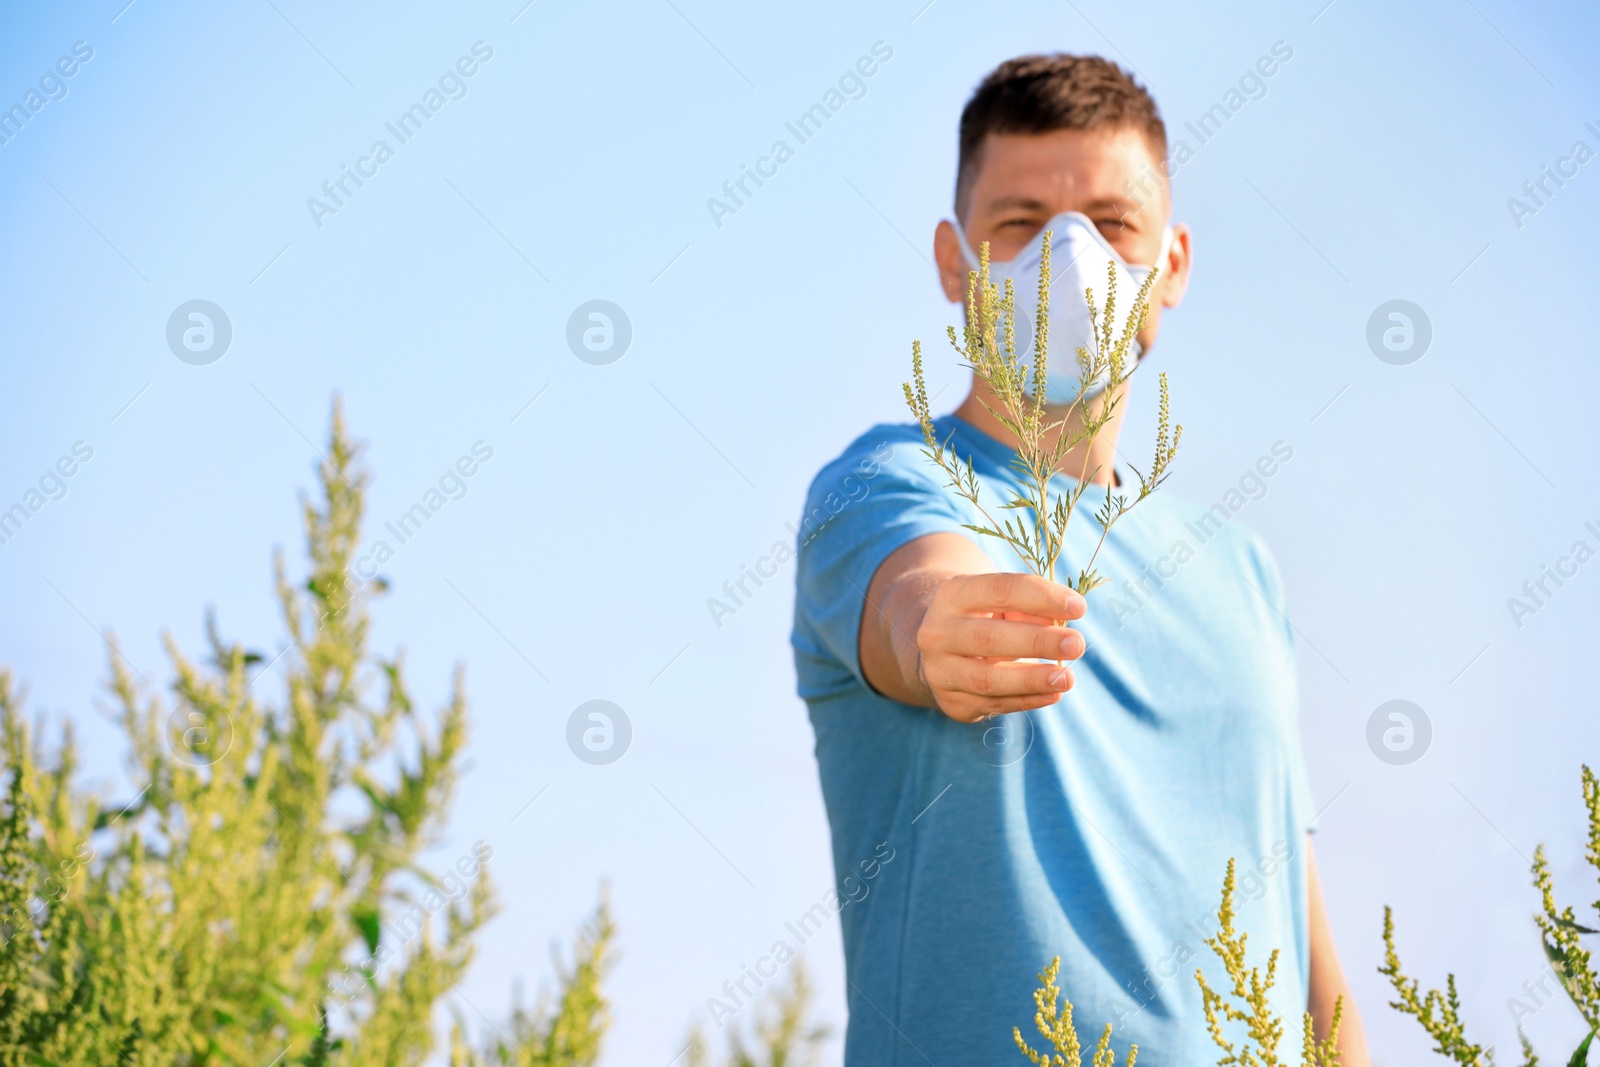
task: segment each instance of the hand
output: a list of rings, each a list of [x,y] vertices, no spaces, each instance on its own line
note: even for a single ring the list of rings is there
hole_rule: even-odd
[[[1071,669],[1057,662],[1081,658],[1087,646],[1081,633],[1062,624],[1082,617],[1087,609],[1083,597],[1066,586],[1032,574],[991,573],[949,574],[935,587],[915,636],[917,678],[928,690],[939,710],[959,722],[972,722],[997,714],[1029,710],[1053,705],[1075,683]],[[1048,663],[1021,662],[1030,659],[1046,659]]]

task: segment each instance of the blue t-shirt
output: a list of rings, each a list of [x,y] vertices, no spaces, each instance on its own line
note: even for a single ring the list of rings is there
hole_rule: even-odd
[[[844,1062],[851,1067],[1011,1065],[1023,1062],[1012,1039],[1014,1025],[1038,1048],[1032,996],[1038,972],[1059,955],[1060,983],[1087,1046],[1110,1021],[1120,1063],[1130,1041],[1140,1044],[1140,1067],[1186,1067],[1216,1061],[1193,972],[1201,967],[1214,989],[1227,989],[1220,963],[1203,940],[1212,935],[1227,860],[1239,863],[1238,927],[1249,931],[1250,962],[1263,968],[1273,947],[1281,950],[1274,1004],[1285,1021],[1284,1052],[1294,1055],[1307,1000],[1308,944],[1305,841],[1313,811],[1299,739],[1292,635],[1275,566],[1263,546],[1220,505],[1207,512],[1160,490],[1115,523],[1095,566],[1112,583],[1091,592],[1079,628],[1088,642],[1071,691],[1047,708],[970,725],[880,696],[864,681],[857,650],[865,593],[878,566],[897,548],[928,533],[954,532],[973,537],[999,571],[1027,571],[1008,544],[962,530],[981,519],[924,454],[918,426],[884,424],[861,436],[815,477],[799,530],[794,648],[800,694],[809,706],[839,885],[850,1011]],[[949,415],[935,425],[974,466],[990,514],[1016,484],[1010,447]],[[1101,534],[1093,515],[1106,491],[1091,485],[1076,507],[1056,579],[1075,575]]]

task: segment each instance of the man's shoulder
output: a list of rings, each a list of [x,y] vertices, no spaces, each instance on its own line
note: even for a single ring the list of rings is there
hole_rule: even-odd
[[[878,479],[888,470],[898,478],[917,477],[923,473],[918,464],[925,462],[921,454],[925,443],[920,425],[908,423],[880,423],[860,434],[846,445],[842,451],[823,465],[813,479],[808,492],[809,499],[848,488],[844,483],[844,479]]]
[[[889,549],[925,533],[960,530],[970,520],[938,467],[928,458],[921,428],[917,423],[879,423],[852,440],[838,456],[824,464],[811,483],[803,506],[799,542],[801,550],[814,549],[825,541],[833,552],[865,549],[869,555],[888,545]],[[940,430],[940,420],[935,420],[935,431]]]
[[[832,462],[873,453],[882,454],[884,458],[890,458],[890,453],[898,453],[903,446],[910,445],[920,448],[924,442],[923,432],[919,424],[912,422],[886,422],[876,424],[850,441]]]

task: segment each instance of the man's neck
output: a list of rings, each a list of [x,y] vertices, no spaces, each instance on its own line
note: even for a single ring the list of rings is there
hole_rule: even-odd
[[[1056,468],[1072,479],[1100,485],[1112,484],[1114,477],[1114,462],[1126,401],[1126,383],[1116,409],[1093,440],[1078,442],[1069,449]],[[1018,438],[984,404],[1004,410],[999,399],[985,388],[981,380],[975,380],[972,389],[954,414],[981,431],[1014,449],[1020,444]],[[1045,436],[1044,446],[1052,448],[1062,433],[1074,435],[1082,432],[1085,403],[1073,407],[1046,405],[1045,423],[1065,422]],[[1103,402],[1103,397],[1085,402],[1093,406]]]

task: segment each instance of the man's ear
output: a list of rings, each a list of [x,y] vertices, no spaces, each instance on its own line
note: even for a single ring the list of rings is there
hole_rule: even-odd
[[[961,303],[965,300],[969,269],[961,250],[955,228],[948,220],[938,222],[934,237],[934,256],[939,274],[941,287],[948,302]]]
[[[1187,291],[1192,265],[1192,243],[1191,234],[1186,224],[1178,223],[1173,225],[1173,236],[1166,263],[1161,264],[1164,276],[1159,280],[1161,306],[1166,307],[1178,307]]]

